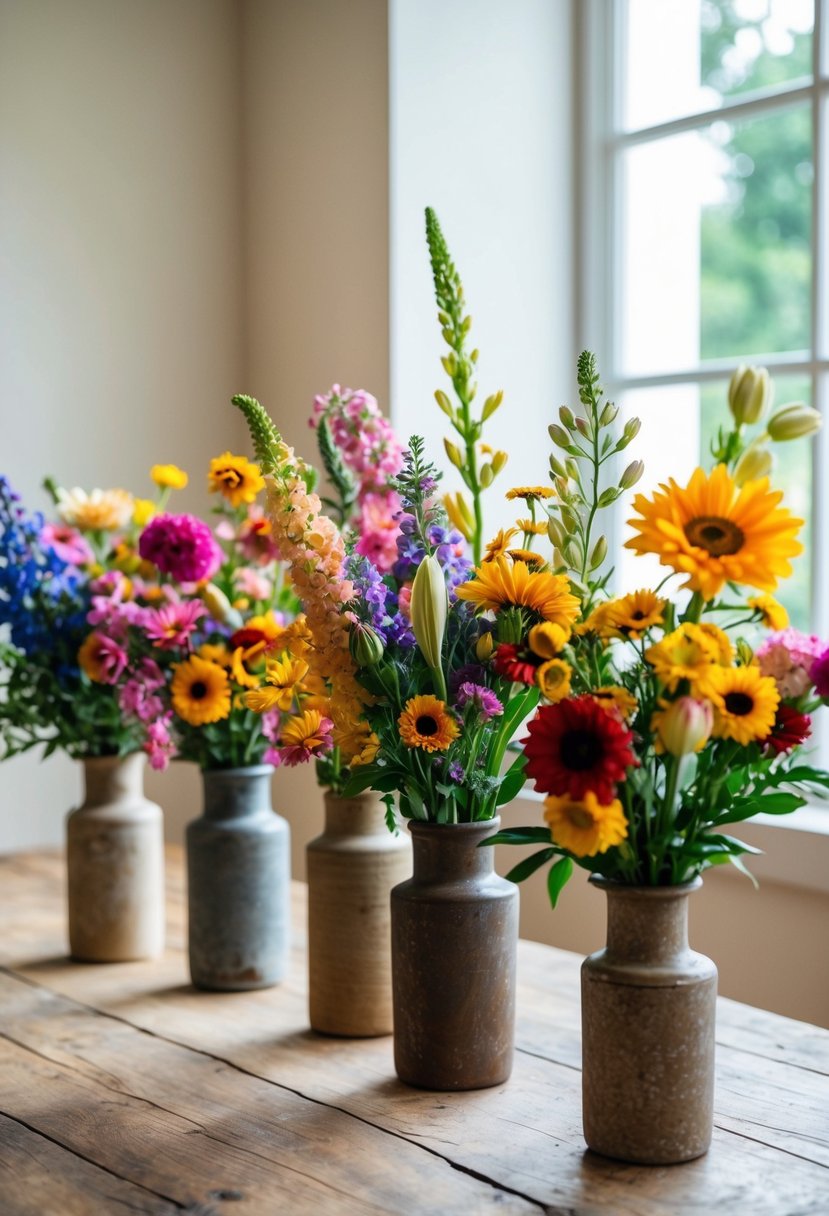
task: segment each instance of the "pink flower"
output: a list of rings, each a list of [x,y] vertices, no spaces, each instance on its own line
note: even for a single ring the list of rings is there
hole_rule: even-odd
[[[143,658],[119,691],[119,706],[124,716],[131,716],[146,723],[161,717],[164,711],[164,703],[157,693],[165,684],[164,676],[159,666],[153,659]]]
[[[810,669],[810,675],[815,687],[816,694],[824,699],[829,698],[829,646],[817,657]]]
[[[811,671],[815,660],[821,653],[823,645],[816,636],[803,634],[792,628],[770,635],[755,652],[762,674],[774,678],[781,696],[788,699],[795,699],[805,694],[812,686]]]
[[[155,647],[166,650],[185,645],[196,627],[197,623],[207,613],[204,605],[200,601],[192,600],[164,604],[156,609],[147,609],[143,623],[144,631]]]
[[[278,768],[282,762],[282,757],[278,748],[270,745],[263,754],[262,759],[262,763],[271,765]]]
[[[356,526],[359,538],[355,548],[358,553],[370,559],[381,574],[389,573],[398,557],[397,542],[400,530],[395,517],[400,511],[401,507],[399,496],[394,491],[384,492],[369,491],[363,495],[360,504],[360,518]]]
[[[150,765],[154,770],[163,771],[168,767],[169,761],[178,753],[170,728],[173,715],[168,713],[148,725],[144,751],[148,754]]]
[[[59,558],[70,565],[81,566],[93,560],[94,555],[90,546],[81,533],[71,526],[65,524],[45,523],[41,530],[39,540],[46,547],[51,548]]]
[[[112,685],[116,684],[127,666],[128,656],[126,651],[115,638],[93,631],[87,638],[81,647],[78,656],[79,664],[92,681]]]
[[[264,601],[270,599],[273,591],[273,582],[258,571],[251,567],[240,567],[235,571],[234,578],[237,590],[243,595],[248,596],[254,600]]]
[[[312,759],[330,753],[333,747],[333,735],[334,725],[331,719],[322,717],[314,737],[301,741],[284,744],[279,748],[280,761],[290,767],[305,763]]]
[[[130,625],[142,626],[147,610],[132,601],[121,602],[120,593],[116,592],[112,597],[98,595],[92,596],[92,606],[87,615],[87,622],[95,627],[102,626],[111,637],[123,640]]]
[[[399,473],[403,464],[403,450],[390,424],[379,409],[376,399],[364,390],[352,390],[335,384],[327,395],[316,396],[310,424],[314,428],[323,416],[328,419],[334,441],[344,461],[359,483],[361,497],[366,491],[386,489],[389,481]]]
[[[156,565],[162,572],[183,583],[194,583],[210,579],[219,567],[224,557],[209,527],[194,516],[185,514],[179,515],[160,514],[151,519],[144,529],[139,540],[139,550],[140,556]]]
[[[238,543],[247,560],[263,565],[269,564],[280,557],[279,551],[272,534],[271,524],[264,514],[262,508],[255,504],[249,508],[247,519],[243,522],[238,535]]]

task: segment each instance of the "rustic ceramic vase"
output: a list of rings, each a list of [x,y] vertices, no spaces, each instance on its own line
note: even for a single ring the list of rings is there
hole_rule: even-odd
[[[288,823],[273,812],[271,800],[271,765],[260,765],[233,769],[203,770],[204,815],[187,826],[186,837],[188,885],[188,938],[190,971],[193,984],[201,989],[235,991],[267,988],[284,978],[288,967],[290,942],[290,840]]]
[[[307,846],[309,987],[310,1024],[314,1030],[332,1035],[367,1037],[392,1033],[391,941],[389,897],[392,887],[411,875],[411,846],[408,834],[391,834],[385,823],[386,808],[377,794],[368,792],[351,799],[325,794],[325,831]]]
[[[132,961],[160,954],[164,946],[164,920],[165,910],[163,828],[162,810],[143,796],[144,754],[138,753],[123,757],[90,758],[83,761],[85,793],[81,806],[70,812],[67,821],[68,917],[70,952],[74,959],[93,962]]]
[[[517,934],[519,897],[517,887],[493,872],[493,849],[478,844],[498,830],[498,818],[478,823],[449,825],[411,821],[414,877],[394,888],[391,897],[395,1067],[400,1080],[418,1087],[437,1090],[470,1090],[497,1085],[509,1079],[513,1060]]]
[[[607,894],[608,923],[606,948],[585,959],[582,969],[583,1112],[585,1138],[590,1149],[609,1157],[641,1164],[673,1164],[704,1155],[710,1144],[713,1124],[714,1046],[717,970],[710,959],[689,949],[687,928],[688,896],[702,885],[701,879],[677,887],[628,887],[593,878],[593,882]]]

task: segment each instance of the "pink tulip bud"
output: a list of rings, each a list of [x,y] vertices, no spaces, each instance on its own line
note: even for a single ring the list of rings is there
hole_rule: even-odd
[[[700,701],[690,696],[682,696],[668,705],[661,715],[658,726],[658,733],[667,752],[678,757],[700,750],[709,739],[713,726],[713,712],[711,704],[706,700]]]

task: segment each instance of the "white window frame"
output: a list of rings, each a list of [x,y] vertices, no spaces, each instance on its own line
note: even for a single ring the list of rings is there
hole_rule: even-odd
[[[619,165],[624,150],[642,143],[702,128],[718,120],[748,118],[808,102],[812,115],[814,173],[812,191],[813,263],[810,347],[807,351],[781,354],[750,353],[745,359],[766,366],[773,375],[797,374],[810,378],[813,404],[823,415],[824,425],[813,443],[810,630],[829,639],[829,0],[815,0],[812,79],[724,100],[722,106],[630,131],[623,130],[624,40],[626,0],[580,0],[574,5],[578,70],[576,85],[576,240],[579,263],[574,286],[577,348],[595,350],[608,397],[614,399],[631,390],[687,384],[700,385],[729,378],[737,360],[713,360],[659,374],[625,375],[621,352],[623,203]],[[820,758],[829,767],[829,725],[825,711],[817,717]],[[621,543],[621,511],[609,525],[611,548]],[[829,819],[824,803],[820,815]]]

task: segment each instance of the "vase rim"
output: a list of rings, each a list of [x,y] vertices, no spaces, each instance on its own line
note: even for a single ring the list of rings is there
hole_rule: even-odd
[[[146,755],[141,749],[136,750],[123,754],[97,755],[83,756],[77,758],[80,763],[85,764],[106,764],[121,763],[138,758],[143,760],[146,759]]]
[[[594,874],[589,877],[588,881],[598,889],[603,890],[607,893],[622,894],[627,893],[638,896],[657,898],[666,898],[695,891],[703,886],[702,876],[698,875],[686,883],[658,886],[639,884],[628,884],[617,880]]]
[[[460,823],[438,823],[431,821],[416,819],[407,819],[407,826],[411,832],[422,831],[429,832],[434,830],[454,832],[473,829],[478,830],[494,828],[500,824],[500,816],[495,816],[489,819]]]
[[[249,776],[271,774],[276,771],[275,766],[268,764],[255,764],[257,765],[207,768],[200,767],[200,771],[204,777],[211,775],[225,775],[229,776],[244,775]]]

